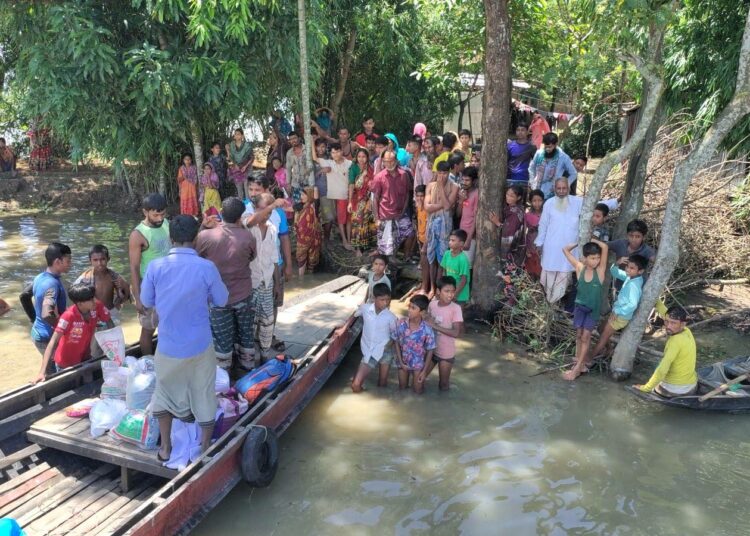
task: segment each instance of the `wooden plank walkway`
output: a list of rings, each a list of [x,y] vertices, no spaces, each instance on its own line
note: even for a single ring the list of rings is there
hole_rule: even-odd
[[[64,410],[60,410],[32,424],[27,434],[29,441],[42,445],[103,462],[165,478],[176,477],[177,471],[165,467],[156,459],[156,451],[145,451],[133,445],[111,439],[107,433],[95,439],[89,434],[90,422],[88,418],[71,418],[65,415]],[[276,329],[277,339],[285,341],[287,348],[286,352],[295,359],[324,342],[333,330],[346,322],[362,300],[362,296],[331,293],[322,293],[299,303],[294,303],[279,312]],[[121,476],[122,483],[127,483],[127,474],[124,470]]]

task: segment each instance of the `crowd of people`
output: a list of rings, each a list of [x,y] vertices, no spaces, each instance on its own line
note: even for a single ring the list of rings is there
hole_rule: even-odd
[[[348,129],[340,126],[334,139],[329,132],[331,113],[325,108],[313,122],[314,150],[310,159],[301,134],[277,114],[272,121],[266,170],[253,174],[253,150],[240,128],[228,144],[213,143],[201,173],[194,167],[192,155],[184,155],[178,172],[180,216],[166,220],[167,201],[160,193],[145,196],[142,207],[143,218],[129,236],[130,282],[108,268],[108,249],[98,244],[89,251],[90,266],[67,293],[74,305],[68,307],[60,277],[70,269],[71,248],[52,242],[45,252],[48,267],[23,293],[20,300],[33,323],[32,338],[44,360],[36,381],[42,381],[50,373],[85,359],[95,347],[93,330],[116,323],[118,309],[132,297],[141,327],[140,345],[144,354],[155,354],[157,373],[156,415],[167,438],[172,417],[194,417],[207,434],[213,423],[213,384],[205,380],[213,365],[247,372],[285,348],[274,335],[277,313],[284,300],[284,282],[292,276],[295,260],[300,276],[318,266],[322,246],[336,240],[354,255],[371,259],[366,302],[357,314],[363,318],[362,362],[350,386],[359,393],[371,369],[378,369],[378,385],[386,385],[391,364],[397,365],[399,386],[422,394],[427,377],[437,366],[440,390],[448,389],[466,304],[471,300],[472,267],[476,253],[481,152],[468,130],[433,136],[418,122],[403,149],[394,134],[378,135],[372,117],[366,117],[353,140]],[[644,278],[656,253],[645,242],[648,229],[640,219],[628,223],[626,239],[610,241],[610,211],[617,209],[617,200],[604,200],[595,207],[591,241],[579,246],[577,239],[582,199],[571,192],[586,164],[586,158],[570,158],[559,146],[556,133],[545,132],[536,146],[526,125],[518,124],[514,139],[508,141],[508,185],[502,209],[488,217],[499,230],[498,250],[504,266],[498,283],[509,282],[505,275],[524,271],[541,284],[548,302],[570,311],[576,331],[575,365],[563,377],[573,381],[603,354],[613,333],[626,327],[638,305]],[[695,346],[682,307],[663,308],[668,331],[681,340],[671,346],[670,364],[659,367],[644,388],[669,396],[695,391]],[[399,320],[389,309],[392,287],[387,268],[398,254],[404,262],[419,262],[422,276],[421,288],[410,298],[407,317]],[[237,195],[221,199],[219,191],[223,183],[234,183]],[[153,336],[159,326],[159,344],[154,353]],[[592,335],[598,331],[599,341],[590,349]],[[513,292],[504,295],[513,306]]]

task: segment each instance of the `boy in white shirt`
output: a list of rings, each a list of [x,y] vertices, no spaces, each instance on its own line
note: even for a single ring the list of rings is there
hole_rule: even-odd
[[[389,309],[391,298],[391,291],[389,286],[384,283],[378,283],[373,286],[373,302],[362,305],[355,316],[363,316],[363,326],[360,344],[363,357],[351,386],[353,392],[357,393],[363,391],[363,384],[371,369],[379,368],[378,387],[386,387],[390,365],[393,359],[393,352],[391,334],[396,328],[397,318]]]
[[[261,210],[274,204],[274,196],[268,193],[262,193],[258,197],[256,216],[260,216],[254,226],[248,228],[255,239],[257,255],[250,264],[253,289],[252,302],[255,313],[255,324],[257,331],[260,350],[261,363],[272,357],[273,351],[271,347],[275,325],[274,314],[274,281],[280,277],[278,261],[279,256],[277,245],[277,229],[269,220],[269,212]]]

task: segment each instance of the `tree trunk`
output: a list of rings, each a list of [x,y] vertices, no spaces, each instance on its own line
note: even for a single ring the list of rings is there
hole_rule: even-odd
[[[615,227],[614,237],[619,238],[625,236],[627,224],[638,216],[643,206],[643,198],[647,176],[647,170],[651,152],[659,130],[666,118],[666,110],[661,95],[657,102],[655,116],[646,132],[644,139],[638,145],[628,162],[628,167],[621,211]],[[653,43],[652,61],[656,65],[660,65],[663,60],[663,33],[657,34],[658,25],[653,21],[649,27],[650,47]],[[646,100],[651,96],[650,81],[644,80],[644,107]],[[620,93],[624,84],[625,71],[623,69],[623,77]],[[622,96],[620,100],[622,105]]]
[[[511,51],[511,35],[507,0],[484,0],[486,40],[485,53],[485,89],[483,97],[483,117],[482,136],[483,140],[482,165],[480,169],[479,190],[482,194],[479,199],[477,222],[477,248],[474,271],[475,278],[472,291],[473,301],[482,312],[489,313],[494,307],[498,285],[497,273],[499,266],[498,229],[489,221],[489,212],[501,212],[507,173],[506,135],[509,129],[510,117],[512,56]]]
[[[335,92],[331,108],[334,116],[334,120],[337,127],[345,125],[339,123],[341,103],[342,103],[353,57],[356,43],[357,33],[356,21],[353,21],[353,26],[350,32],[349,37],[343,58]]]
[[[679,258],[679,242],[683,207],[688,188],[692,179],[703,165],[709,162],[726,136],[746,115],[750,114],[750,11],[746,18],[739,60],[735,92],[731,101],[719,115],[700,141],[676,167],[666,206],[657,256],[654,267],[644,288],[639,307],[624,332],[615,350],[612,361],[611,376],[618,381],[628,378],[632,370],[635,351],[641,340],[648,317],[659,295],[667,284]]]
[[[461,91],[459,88],[459,113],[458,115],[457,128],[459,132],[463,127],[463,119],[465,111],[466,105],[468,101],[461,99]]]
[[[199,175],[202,174],[203,162],[203,149],[202,138],[200,128],[195,119],[190,119],[190,130],[193,147],[194,157],[194,161],[198,171]]]
[[[163,153],[160,160],[159,177],[159,181],[158,190],[161,195],[166,196],[166,176],[167,172],[166,167],[167,158],[165,153]]]
[[[618,163],[630,158],[644,138],[656,114],[657,105],[663,90],[663,81],[660,71],[660,64],[653,61],[654,55],[660,47],[665,31],[664,24],[652,26],[649,34],[648,47],[648,57],[645,61],[638,57],[634,56],[629,57],[643,78],[644,82],[644,101],[641,120],[632,137],[618,150],[608,153],[602,160],[592,178],[581,210],[579,226],[579,243],[584,244],[589,241],[591,234],[591,220],[595,205],[601,200],[601,193],[605,182],[612,168]]]
[[[629,160],[623,199],[620,214],[615,225],[614,238],[621,238],[625,236],[627,223],[638,217],[643,206],[645,186],[647,179],[647,169],[652,149],[659,129],[665,121],[667,115],[665,105],[659,100],[655,116],[644,137]]]
[[[311,120],[309,86],[308,64],[307,45],[305,0],[298,0],[298,22],[300,57],[301,96],[303,117],[302,116],[305,145],[305,149],[308,163],[312,161],[312,152],[313,148],[312,137],[310,129]]]

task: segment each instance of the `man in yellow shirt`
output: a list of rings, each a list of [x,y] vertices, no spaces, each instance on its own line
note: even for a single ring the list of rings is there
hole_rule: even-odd
[[[663,357],[648,382],[644,385],[633,385],[645,393],[653,391],[660,395],[668,398],[693,394],[696,392],[697,385],[696,362],[696,345],[691,331],[686,327],[687,313],[682,307],[673,306],[668,309],[660,299],[656,305],[657,312],[663,318],[669,338],[665,346]]]

